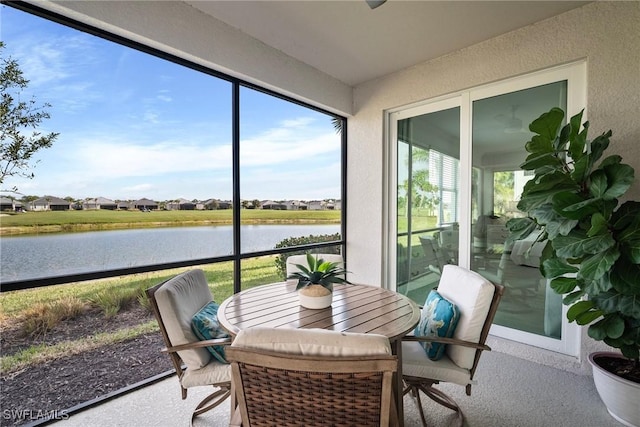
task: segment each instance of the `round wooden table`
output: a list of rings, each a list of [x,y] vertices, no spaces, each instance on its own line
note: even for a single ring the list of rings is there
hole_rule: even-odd
[[[221,304],[218,311],[218,322],[233,336],[242,330],[250,327],[317,328],[347,332],[380,334],[389,338],[393,352],[401,362],[401,338],[414,329],[420,319],[420,309],[413,301],[403,295],[378,287],[365,285],[349,284],[335,285],[332,306],[325,309],[308,309],[300,306],[294,283],[280,282],[248,289],[230,297]],[[402,364],[398,362],[398,370],[394,387],[399,421],[403,424]]]

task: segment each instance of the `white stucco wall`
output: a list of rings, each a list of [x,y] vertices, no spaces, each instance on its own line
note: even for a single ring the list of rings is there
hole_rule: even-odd
[[[390,109],[496,81],[582,59],[587,61],[588,98],[587,107],[591,138],[609,129],[614,131],[609,155],[615,151],[640,174],[640,43],[640,2],[596,2],[539,23],[515,31],[451,54],[401,71],[356,87],[354,91],[354,115],[348,123],[348,239],[347,254],[350,271],[356,272],[353,281],[375,284],[382,281],[383,247],[383,156],[385,140],[383,125],[384,111]],[[502,350],[537,359],[543,362],[576,368],[574,360],[533,351],[531,347],[510,346],[502,342]],[[634,199],[640,199],[640,184],[637,180],[629,196]],[[588,339],[583,342],[583,363],[585,354],[597,345]]]
[[[306,64],[302,63],[230,26],[203,13],[182,2],[169,1],[43,1],[32,0],[31,3],[109,32],[177,56],[261,86],[342,115],[350,115],[352,111],[352,87]]]

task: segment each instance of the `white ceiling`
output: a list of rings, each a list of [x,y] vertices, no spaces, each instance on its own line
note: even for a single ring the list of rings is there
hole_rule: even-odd
[[[188,4],[297,59],[352,86],[464,48],[524,26],[543,20],[588,3],[581,1],[425,1],[389,0],[377,9],[370,9],[365,0],[347,0],[243,1],[185,0]]]

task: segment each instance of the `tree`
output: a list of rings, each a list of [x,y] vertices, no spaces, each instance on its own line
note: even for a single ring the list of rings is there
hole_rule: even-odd
[[[506,171],[502,172],[494,172],[494,214],[503,216],[507,211],[509,202],[515,200],[514,183],[514,173],[511,171]]]
[[[46,109],[52,107],[47,102],[38,107],[34,98],[28,101],[20,101],[20,93],[28,87],[29,80],[25,79],[17,61],[10,57],[0,56],[0,88],[2,96],[0,107],[0,183],[1,185],[8,176],[19,176],[31,179],[35,175],[29,171],[33,166],[29,164],[33,155],[40,150],[51,146],[59,134],[54,132],[44,135],[37,131],[39,125],[50,116]],[[0,55],[4,52],[5,44],[0,40]],[[14,187],[12,191],[16,192],[18,187]],[[30,134],[29,129],[34,129]]]

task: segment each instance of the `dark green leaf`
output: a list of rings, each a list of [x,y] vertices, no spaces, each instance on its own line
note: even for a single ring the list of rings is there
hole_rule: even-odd
[[[613,291],[605,292],[599,294],[593,298],[594,303],[602,310],[606,313],[614,313],[618,312],[625,316],[628,316],[636,319],[640,318],[640,296],[636,295],[623,295]]]
[[[611,283],[609,279],[609,274],[605,274],[597,279],[591,280],[580,277],[581,283],[581,289],[587,294],[591,297],[595,297],[601,293],[606,292],[612,289]]]
[[[598,318],[602,316],[602,312],[597,310],[592,310],[590,311],[584,312],[577,315],[575,320],[578,325],[586,325],[591,323]]]
[[[568,305],[570,305],[578,301],[584,297],[585,293],[585,292],[581,290],[570,293],[563,298],[563,304]]]
[[[603,340],[608,337],[615,339],[620,337],[624,329],[624,321],[617,316],[606,316],[606,317],[590,326],[588,330],[588,335],[594,339],[599,340]]]
[[[640,296],[640,264],[636,264],[629,261],[623,257],[620,257],[616,262],[615,266],[612,270],[610,276],[611,283],[614,289],[619,292],[626,295],[636,295]]]
[[[586,199],[572,205],[567,206],[562,210],[561,214],[567,217],[575,219],[582,219],[595,212],[597,212],[598,207],[600,204],[600,199]]]
[[[593,165],[599,160],[603,153],[609,145],[609,139],[613,132],[609,131],[606,133],[604,133],[594,139],[591,143],[591,148],[590,159]]]
[[[529,130],[534,133],[538,134],[551,142],[555,139],[564,118],[564,111],[559,108],[553,108],[548,112],[544,113],[538,118],[533,121],[529,126]]]
[[[566,151],[566,145],[569,141],[571,133],[571,124],[567,124],[562,127],[558,136],[554,142],[553,150],[559,152],[562,151]]]
[[[596,212],[591,219],[591,227],[586,234],[591,237],[598,235],[602,235],[608,232],[608,225],[605,219],[601,213]]]
[[[612,221],[615,222],[614,229],[618,229],[617,238],[620,243],[620,249],[623,255],[632,262],[636,264],[640,264],[640,212],[636,211],[637,204],[630,205],[627,201],[613,216]],[[623,210],[625,212],[619,213]]]
[[[569,137],[570,143],[569,148],[569,152],[572,159],[577,162],[581,160],[584,153],[585,142],[585,138],[581,137],[579,133],[582,119],[583,111],[575,115],[571,118],[569,123],[571,129],[571,133]]]
[[[537,224],[529,218],[515,218],[508,220],[506,225],[510,232],[508,239],[505,243],[510,244],[518,240],[523,239],[528,236],[537,228]]]
[[[639,221],[640,217],[640,202],[632,201],[627,201],[621,205],[619,209],[613,214],[612,219],[612,227],[616,230],[621,230],[627,227],[631,223]]]
[[[626,240],[621,246],[621,250],[625,257],[637,264],[640,264],[640,239],[635,240]]]
[[[575,220],[579,220],[587,216],[596,211],[596,207],[590,205],[593,203],[593,199],[585,199],[576,193],[578,190],[577,184],[574,188],[568,189],[568,191],[558,191],[552,198],[553,210],[561,217]]]
[[[570,265],[564,262],[561,259],[554,257],[543,261],[544,277],[549,278],[554,278],[565,275],[570,274],[574,274],[578,272],[578,268]],[[565,293],[571,291],[573,288],[566,291],[560,293]],[[575,281],[575,277],[573,280]]]
[[[592,197],[597,198],[602,198],[607,190],[607,176],[604,170],[595,170],[590,177],[590,182],[589,191]]]
[[[530,212],[539,206],[550,202],[557,193],[563,192],[578,191],[579,187],[568,176],[557,171],[556,172],[548,174],[532,179],[525,184],[518,206],[519,209],[525,212]]]
[[[618,250],[615,246],[612,246],[602,252],[596,253],[583,259],[578,276],[587,280],[597,280],[610,271],[620,254]],[[612,245],[616,243],[611,239]]]
[[[576,278],[562,277],[557,277],[550,282],[550,287],[558,294],[563,295],[573,291],[577,284]]]
[[[556,168],[562,165],[561,161],[551,153],[536,153],[529,154],[526,159],[520,166],[521,169],[526,170],[534,170],[540,168],[544,166],[550,166]]]
[[[588,301],[580,301],[574,304],[568,309],[567,314],[567,318],[570,322],[575,321],[577,317],[581,314],[589,311],[594,308],[594,302],[586,300]]]
[[[622,157],[618,155],[610,155],[603,160],[599,166],[600,169],[603,169],[608,166],[620,164],[622,160]]]
[[[606,174],[608,183],[608,187],[602,197],[603,199],[608,200],[614,199],[625,194],[632,184],[634,180],[634,170],[631,166],[624,164],[616,164],[607,166],[603,169]]]
[[[571,178],[576,182],[584,182],[590,171],[589,167],[591,163],[590,164],[589,154],[582,156],[579,160],[575,161],[574,165],[574,169],[571,173]]]
[[[555,239],[559,235],[565,236],[572,230],[576,227],[579,221],[574,219],[567,219],[560,216],[556,215],[556,220],[548,222],[545,227],[549,239],[551,240]]]
[[[574,230],[566,236],[559,236],[551,243],[559,256],[566,259],[575,258],[581,258],[586,255],[590,255],[599,253],[615,246],[615,241],[612,236],[608,233],[604,235],[597,235],[589,238],[586,233],[582,231]]]
[[[526,152],[538,154],[551,153],[553,152],[551,140],[547,138],[538,135],[534,135],[530,141],[528,141],[525,145]]]

